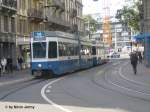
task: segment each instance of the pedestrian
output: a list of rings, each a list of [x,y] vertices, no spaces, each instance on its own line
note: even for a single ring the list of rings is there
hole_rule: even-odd
[[[5,57],[4,56],[1,60],[2,72],[3,73],[7,72],[6,71],[6,69],[7,61]]]
[[[137,72],[137,69],[138,57],[136,52],[134,51],[130,54],[130,58],[131,64],[133,68],[134,74],[138,73]]]
[[[144,50],[142,54],[143,54],[143,61],[144,59]]]
[[[143,58],[141,52],[139,50],[138,55],[139,64],[140,63],[142,63]]]
[[[18,60],[19,68],[22,69],[23,67],[22,68],[23,59],[20,55],[18,58]]]
[[[8,55],[7,62],[7,69],[9,74],[10,72],[13,73],[13,67],[12,58],[9,56]]]

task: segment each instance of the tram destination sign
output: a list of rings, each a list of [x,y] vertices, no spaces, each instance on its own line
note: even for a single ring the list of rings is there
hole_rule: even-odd
[[[34,40],[39,40],[37,41],[41,40],[45,40],[45,33],[43,32],[33,32],[33,36]]]

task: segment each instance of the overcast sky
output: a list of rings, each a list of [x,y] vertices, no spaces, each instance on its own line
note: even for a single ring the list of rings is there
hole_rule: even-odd
[[[89,14],[91,14],[100,13],[102,16],[104,13],[103,14],[104,10],[103,12],[102,1],[104,0],[99,0],[96,2],[95,2],[92,0],[83,0],[83,13],[84,15]],[[110,6],[110,14],[111,16],[115,15],[115,14],[117,10],[118,9],[122,8],[123,4],[124,4],[124,0],[107,0],[111,3],[109,4]]]

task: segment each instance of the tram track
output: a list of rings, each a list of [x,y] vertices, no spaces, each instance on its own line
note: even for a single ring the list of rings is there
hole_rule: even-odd
[[[144,101],[148,101],[149,103],[150,99],[150,93],[149,89],[144,89],[145,87],[143,85],[137,84],[133,82],[126,80],[120,76],[120,74],[118,72],[119,72],[121,71],[117,71],[117,74],[118,75],[114,74],[114,75],[108,73],[112,73],[112,70],[111,72],[109,71],[107,72],[105,72],[104,77],[105,82],[109,85],[111,85],[112,88],[108,87],[111,89],[115,91],[119,92],[128,96],[144,100]]]
[[[126,80],[120,76],[120,67],[124,65],[124,64],[119,63],[117,66],[116,63],[114,68],[111,66],[107,66],[109,67],[105,68],[101,74],[102,75],[97,77],[102,77],[98,79],[97,78],[96,80],[97,76],[92,79],[92,82],[101,88],[105,89],[106,90],[122,94],[132,98],[140,99],[144,101],[150,102],[150,94],[148,90],[146,89],[145,91],[142,87],[145,85],[139,85],[139,82],[136,86],[136,83]],[[124,85],[124,83],[125,81],[125,84],[129,84],[128,85]],[[118,68],[119,66],[119,70]],[[117,71],[116,69],[117,67]],[[98,75],[100,75],[99,73]],[[112,74],[113,73],[115,74]],[[134,88],[135,87],[137,88]]]
[[[0,101],[4,100],[9,96],[16,93],[16,92],[20,91],[24,89],[32,86],[43,82],[49,79],[36,79],[35,78],[25,81],[22,82],[18,84],[19,83],[16,83],[12,85],[11,84],[11,88],[8,89],[11,89],[3,94],[5,95],[0,96]],[[6,88],[7,90],[7,87],[5,86],[0,88]],[[10,85],[8,85],[9,86],[10,88]]]

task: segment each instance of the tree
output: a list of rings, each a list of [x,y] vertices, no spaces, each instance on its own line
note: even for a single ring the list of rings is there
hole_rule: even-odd
[[[118,10],[116,15],[116,19],[117,18],[123,23],[127,26],[131,27],[135,32],[138,32],[140,29],[140,24],[139,24],[141,17],[141,8],[142,4],[141,0],[126,0],[126,2],[130,3],[129,7],[128,5],[125,5],[123,8]]]
[[[83,17],[84,21],[86,27],[88,28],[90,29],[88,29],[90,33],[93,33],[97,31],[96,27],[97,27],[98,22],[89,15],[86,15]]]

